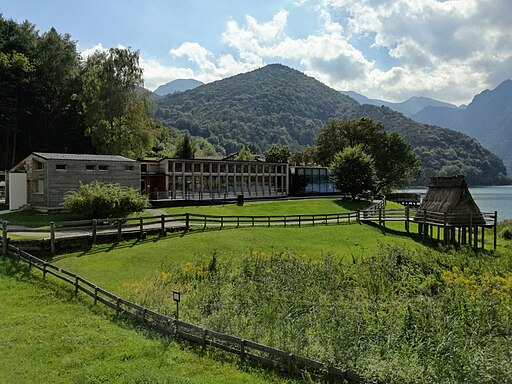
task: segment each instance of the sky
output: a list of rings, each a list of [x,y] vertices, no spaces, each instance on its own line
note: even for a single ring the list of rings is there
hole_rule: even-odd
[[[0,11],[4,18],[32,22],[42,34],[53,26],[60,34],[68,33],[77,43],[77,48],[85,57],[95,50],[113,47],[128,47],[139,52],[146,88],[153,90],[158,86],[175,79],[192,78],[205,82],[210,82],[259,68],[272,63],[281,63],[299,70],[338,90],[351,90],[372,98],[401,102],[412,96],[426,96],[458,105],[469,103],[473,96],[487,89],[494,89],[503,81],[512,77],[512,0],[143,0],[1,0]]]

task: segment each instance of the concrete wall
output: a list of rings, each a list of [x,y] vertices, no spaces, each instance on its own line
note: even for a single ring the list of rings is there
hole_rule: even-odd
[[[24,173],[9,173],[9,180],[8,184],[9,192],[9,209],[13,210],[21,208],[23,205],[27,204],[27,175]]]

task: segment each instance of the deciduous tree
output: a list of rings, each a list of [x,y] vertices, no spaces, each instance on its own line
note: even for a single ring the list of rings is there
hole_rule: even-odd
[[[341,193],[348,194],[354,199],[359,195],[372,191],[374,187],[376,179],[376,174],[374,161],[372,157],[364,152],[361,145],[357,145],[354,147],[347,147],[335,154],[331,166],[331,179]]]
[[[151,147],[154,141],[154,136],[150,116],[151,101],[147,93],[140,89],[143,83],[142,70],[139,66],[139,55],[138,51],[133,52],[128,49],[112,48],[107,51],[96,51],[86,61],[82,77],[83,81],[82,91],[80,98],[86,125],[86,134],[90,136],[97,153],[118,154],[133,157],[139,157],[145,154]]]

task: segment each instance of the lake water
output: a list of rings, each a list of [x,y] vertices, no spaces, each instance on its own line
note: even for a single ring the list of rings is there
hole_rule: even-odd
[[[469,188],[473,198],[482,212],[491,212],[498,211],[498,221],[507,220],[512,220],[512,186],[493,186],[489,187],[475,187]],[[402,191],[405,192],[409,192],[425,194],[428,188],[412,188]]]

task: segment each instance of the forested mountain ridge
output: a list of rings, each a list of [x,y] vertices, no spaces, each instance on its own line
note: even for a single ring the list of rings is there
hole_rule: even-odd
[[[449,108],[435,107],[427,108],[412,117],[414,120],[425,123],[438,125],[463,132],[476,138],[486,147],[501,157],[510,172],[512,171],[512,132],[511,128],[512,126],[512,80],[506,80],[493,90],[487,90],[475,96],[466,109],[460,110],[454,110]]]
[[[469,136],[450,130],[418,123],[388,108],[369,105],[361,105],[353,99],[294,69],[278,64],[272,64],[254,71],[204,85],[198,88],[177,94],[164,96],[158,99],[154,116],[165,124],[207,138],[219,151],[234,152],[243,145],[260,154],[271,144],[278,143],[297,149],[314,143],[320,127],[331,118],[346,119],[356,119],[367,116],[382,123],[387,131],[396,131],[410,143],[422,164],[422,177],[416,182],[426,184],[431,175],[464,174],[471,185],[500,184],[507,181],[505,168],[502,161]]]

